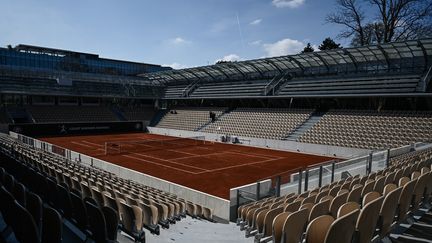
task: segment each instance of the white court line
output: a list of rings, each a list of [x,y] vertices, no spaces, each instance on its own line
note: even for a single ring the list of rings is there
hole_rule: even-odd
[[[182,166],[189,167],[195,169],[203,170],[204,172],[208,170],[198,167],[189,165],[181,163],[175,162],[168,160],[155,157],[149,155],[145,155],[138,153],[130,153],[138,156],[146,157],[158,160],[163,161],[174,164],[177,164]]]
[[[246,166],[257,164],[264,163],[272,161],[274,161],[277,159],[270,159],[266,160],[257,162],[254,162],[246,164],[236,165],[220,168],[215,169],[211,170],[208,170],[204,172],[198,172],[195,174],[200,174],[209,172],[212,173],[212,172],[224,170],[234,168]]]
[[[71,143],[81,146],[82,146],[86,147],[91,148],[98,151],[98,150],[105,151],[104,149],[100,148],[94,148],[94,146],[92,146],[78,142],[72,141]]]
[[[254,153],[247,152],[235,150],[230,150],[226,152],[230,152],[243,155],[258,157],[263,158],[268,158],[279,159],[283,159],[284,157],[273,156],[269,155],[265,155]]]
[[[181,171],[192,174],[196,175],[199,174],[199,173],[189,171],[174,167],[168,165],[162,164],[156,162],[150,161],[140,158],[138,158],[134,156],[126,155],[122,155],[122,156],[133,159],[138,160],[139,160],[149,163],[154,164],[165,167],[180,171]],[[199,172],[201,173],[203,172]]]
[[[207,154],[198,155],[194,154],[190,154],[193,156],[184,157],[169,159],[172,160],[177,160],[186,159],[193,158],[204,157],[216,155],[220,155],[229,152],[227,151],[225,152],[218,152]]]
[[[175,149],[167,149],[167,151],[173,151],[171,152],[181,153],[194,156],[195,155],[197,154],[194,154],[182,151],[179,151]]]
[[[81,140],[82,143],[90,144],[91,145],[104,148],[104,145],[97,144],[92,142],[89,142],[85,140]]]
[[[78,142],[73,141],[70,143],[75,144],[81,146],[92,148],[94,147],[89,145],[88,145]]]

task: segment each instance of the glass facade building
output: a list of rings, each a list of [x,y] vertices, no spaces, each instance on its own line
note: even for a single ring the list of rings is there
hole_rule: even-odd
[[[146,73],[168,70],[172,68],[157,65],[101,58],[96,54],[85,53],[49,48],[25,45],[18,45],[14,47],[0,48],[0,65],[9,66],[30,68],[33,69],[41,69],[58,71],[90,73],[116,75],[131,76],[135,76],[139,74]]]

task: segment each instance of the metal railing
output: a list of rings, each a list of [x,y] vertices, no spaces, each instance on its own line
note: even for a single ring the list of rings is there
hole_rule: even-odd
[[[327,185],[350,176],[358,175],[363,176],[385,168],[389,165],[390,153],[390,149],[372,152],[367,155],[348,160],[334,159],[317,164],[295,168],[260,180],[255,183],[244,188],[238,188],[236,202],[238,207],[244,204],[260,200],[267,197],[277,197],[291,193],[300,194],[309,190]]]

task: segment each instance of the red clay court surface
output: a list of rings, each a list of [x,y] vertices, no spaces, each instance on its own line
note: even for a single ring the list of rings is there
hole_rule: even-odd
[[[173,137],[143,133],[128,133],[126,134],[58,137],[42,138],[41,140],[124,167],[160,178],[229,200],[229,189],[258,181],[276,174],[296,168],[331,160],[333,158],[297,153],[238,145],[215,143],[210,143],[174,148],[156,148],[144,151],[105,155],[105,142],[123,141],[158,140],[173,139]]]

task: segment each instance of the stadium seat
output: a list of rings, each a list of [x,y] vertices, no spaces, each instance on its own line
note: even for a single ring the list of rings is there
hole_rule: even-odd
[[[365,205],[363,205],[356,223],[356,229],[355,242],[360,243],[370,243],[374,235],[376,229],[380,211],[384,197],[380,197],[376,199],[369,202]]]
[[[42,208],[43,203],[40,197],[36,194],[32,192],[28,191],[27,193],[26,208],[33,218],[36,226],[38,228],[38,232],[41,233],[41,231],[42,227],[43,207]]]
[[[20,242],[25,243],[31,243],[40,242],[40,237],[35,223],[31,214],[21,205],[15,200],[9,209],[13,213],[11,225],[13,229],[15,236]]]
[[[43,211],[42,238],[42,242],[45,243],[58,243],[62,242],[63,238],[62,219],[61,215],[54,209],[50,207],[44,207]]]

